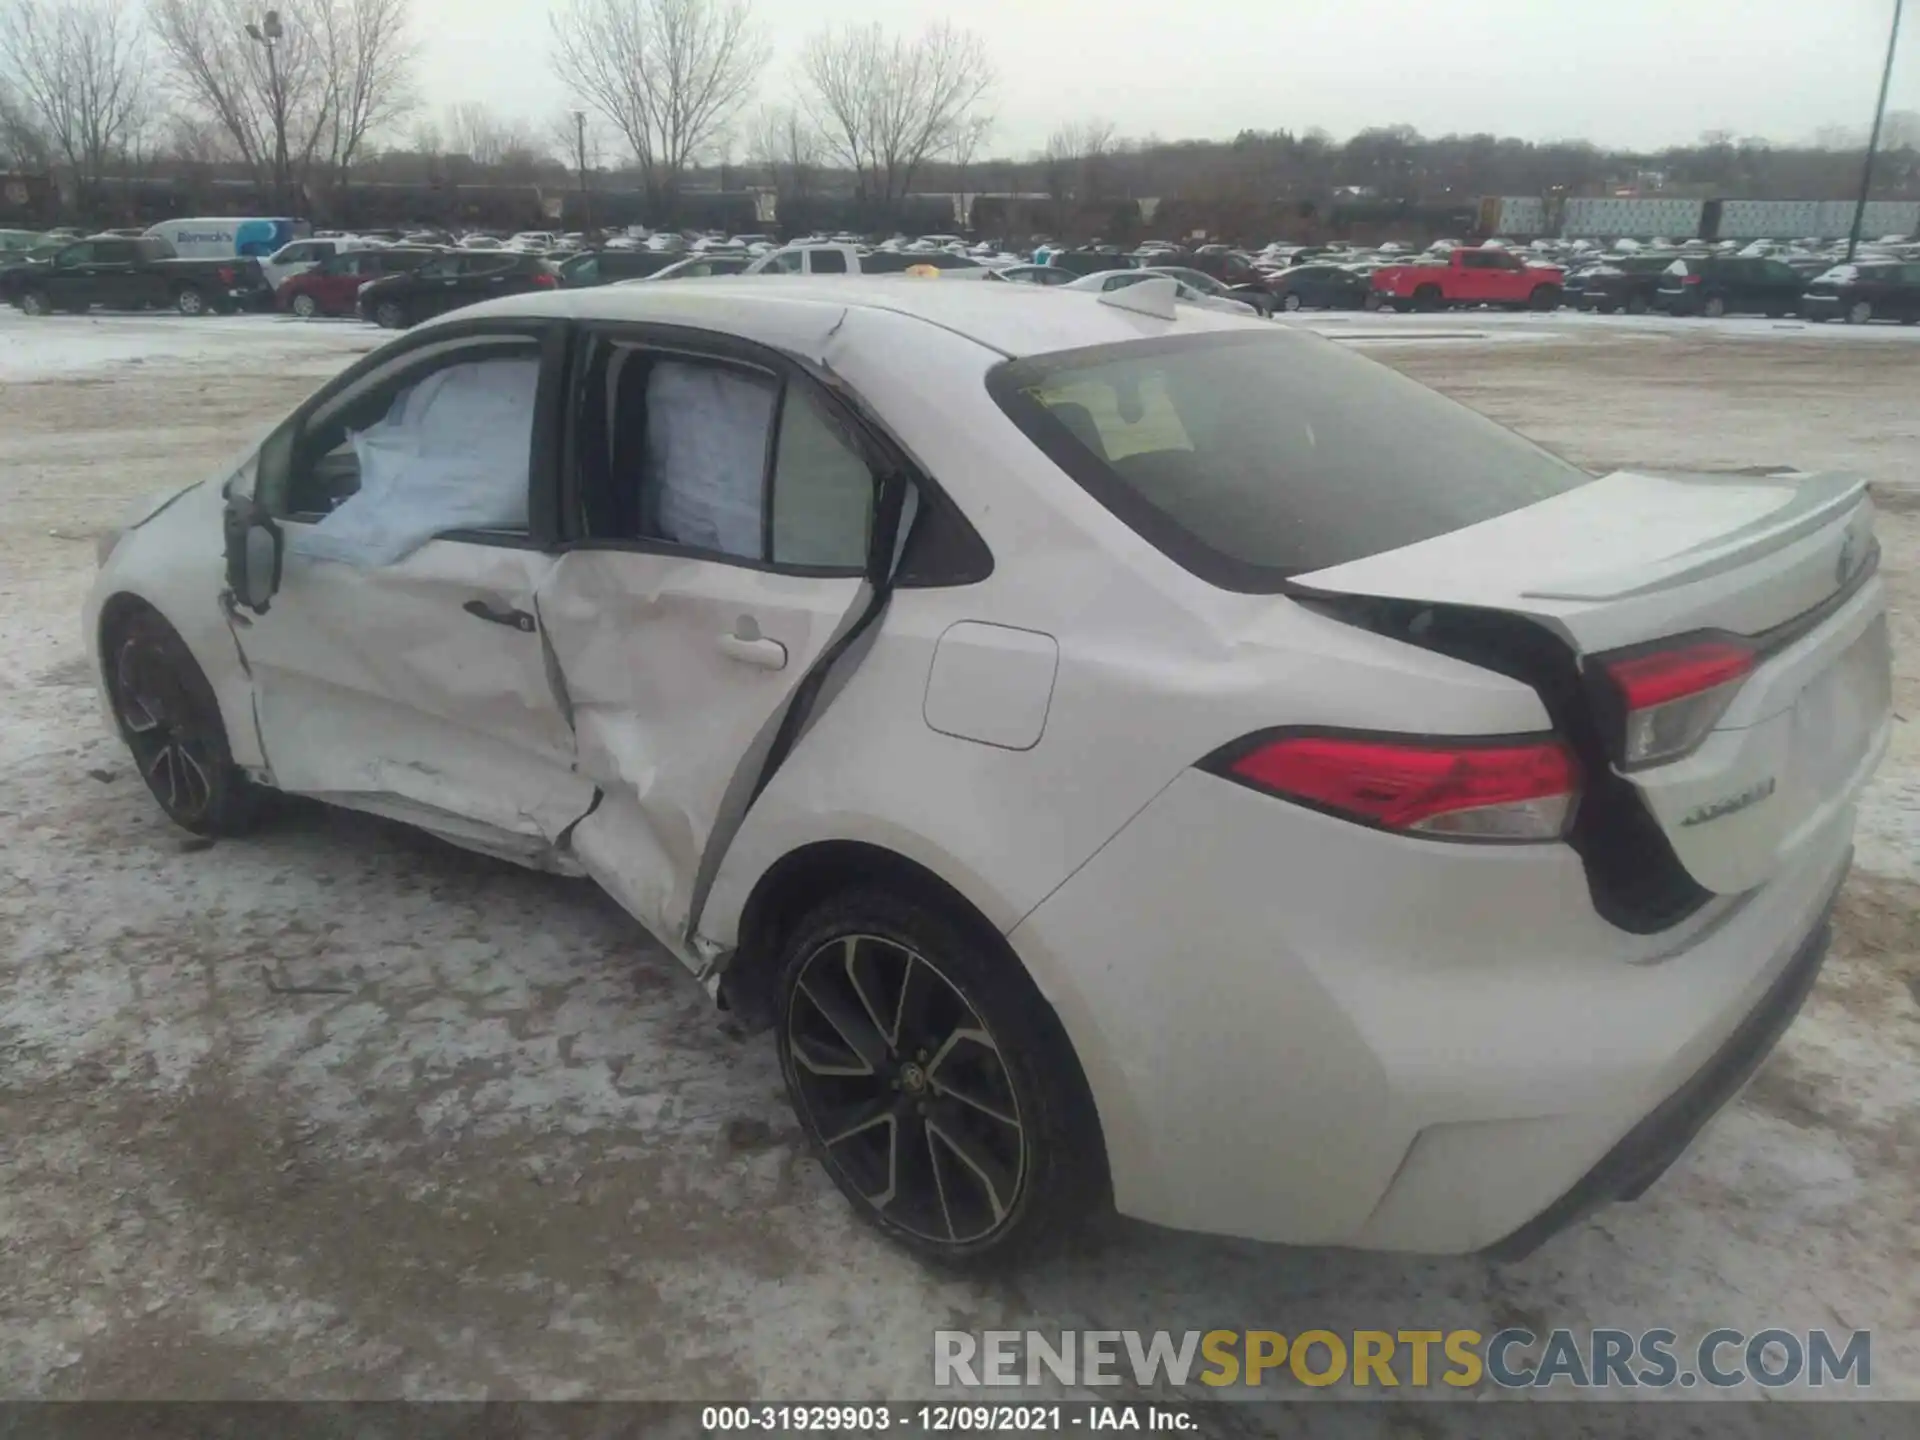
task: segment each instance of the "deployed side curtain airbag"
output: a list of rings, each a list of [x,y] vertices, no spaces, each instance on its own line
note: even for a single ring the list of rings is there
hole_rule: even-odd
[[[768,441],[779,387],[771,378],[716,366],[665,360],[654,363],[647,380],[646,483],[641,490],[652,513],[644,518],[651,535],[691,547],[754,559],[762,558],[763,493]]]
[[[540,361],[532,357],[493,359],[457,365],[435,372],[399,395],[384,420],[349,437],[359,465],[359,489],[311,529],[292,533],[289,548],[295,554],[368,566],[393,564],[442,532],[465,529],[526,530],[528,523],[529,459]]]

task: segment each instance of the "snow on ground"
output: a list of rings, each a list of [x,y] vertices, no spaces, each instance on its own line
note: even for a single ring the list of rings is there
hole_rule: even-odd
[[[167,363],[237,369],[280,364],[293,358],[324,365],[334,356],[348,357],[371,350],[385,336],[357,322],[308,322],[272,314],[192,318],[161,314],[26,317],[14,310],[0,310],[0,381],[10,382],[84,373],[120,373],[148,365]]]
[[[1915,1174],[1920,1172],[1920,743],[1920,507],[1905,488],[1920,454],[1920,352],[1854,343],[1860,331],[1726,338],[1685,321],[1660,329],[1525,317],[1447,317],[1444,328],[1550,327],[1538,343],[1386,347],[1382,357],[1597,468],[1845,464],[1875,480],[1892,605],[1901,724],[1862,814],[1858,867],[1839,910],[1837,950],[1807,1011],[1748,1093],[1641,1203],[1614,1208],[1515,1265],[1268,1248],[1112,1226],[1015,1281],[963,1282],[920,1268],[860,1228],[800,1146],[768,1044],[722,1026],[681,969],[591,886],[495,865],[374,819],[297,805],[250,840],[201,849],[164,824],[98,717],[76,627],[97,531],[135,497],[199,475],[375,336],[359,327],[141,317],[83,322],[0,321],[0,902],[0,1397],[907,1396],[929,1393],[934,1328],[1312,1328],[1668,1326],[1691,1338],[1717,1325],[1872,1328],[1875,1393],[1920,1398]]]

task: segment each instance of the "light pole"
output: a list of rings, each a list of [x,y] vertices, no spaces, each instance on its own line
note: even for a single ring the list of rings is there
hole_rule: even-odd
[[[577,109],[572,112],[576,125],[576,155],[578,167],[578,178],[582,209],[582,235],[590,235],[593,229],[590,195],[588,181],[585,133],[586,111]]]
[[[274,207],[277,213],[286,209],[286,192],[288,188],[288,159],[286,139],[286,101],[277,65],[277,46],[284,34],[279,11],[269,9],[258,24],[250,21],[245,26],[249,38],[263,46],[266,52],[269,78],[269,95],[274,133]]]
[[[1878,140],[1885,111],[1903,7],[1903,0],[1895,0],[1886,59],[1875,113],[1871,128],[1862,172],[1861,183],[1850,232],[1846,261],[1852,262],[1861,237],[1865,208],[1868,201]]]

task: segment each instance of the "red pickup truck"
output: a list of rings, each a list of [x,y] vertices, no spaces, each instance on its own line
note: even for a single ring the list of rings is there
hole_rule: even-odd
[[[1460,247],[1443,256],[1420,262],[1380,267],[1371,277],[1375,306],[1407,310],[1435,310],[1451,306],[1484,304],[1521,309],[1551,310],[1560,305],[1564,272],[1561,267],[1528,265],[1507,250]]]

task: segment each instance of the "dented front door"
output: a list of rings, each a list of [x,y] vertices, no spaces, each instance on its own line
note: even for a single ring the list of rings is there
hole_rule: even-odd
[[[560,322],[481,320],[432,328],[376,354],[323,389],[262,448],[240,518],[277,536],[277,584],[237,584],[228,601],[235,639],[253,682],[260,742],[277,787],[411,821],[462,843],[531,863],[565,863],[558,842],[592,803],[594,786],[574,771],[572,734],[538,617],[536,591],[555,567],[549,505],[565,332]]]
[[[247,616],[237,634],[254,682],[262,744],[279,788],[405,819],[463,842],[525,860],[537,860],[592,802],[593,786],[572,769],[572,738],[551,683],[533,595],[554,557],[513,545],[434,540],[400,560],[371,569],[300,554],[300,521],[291,521],[281,589],[265,615]]]

